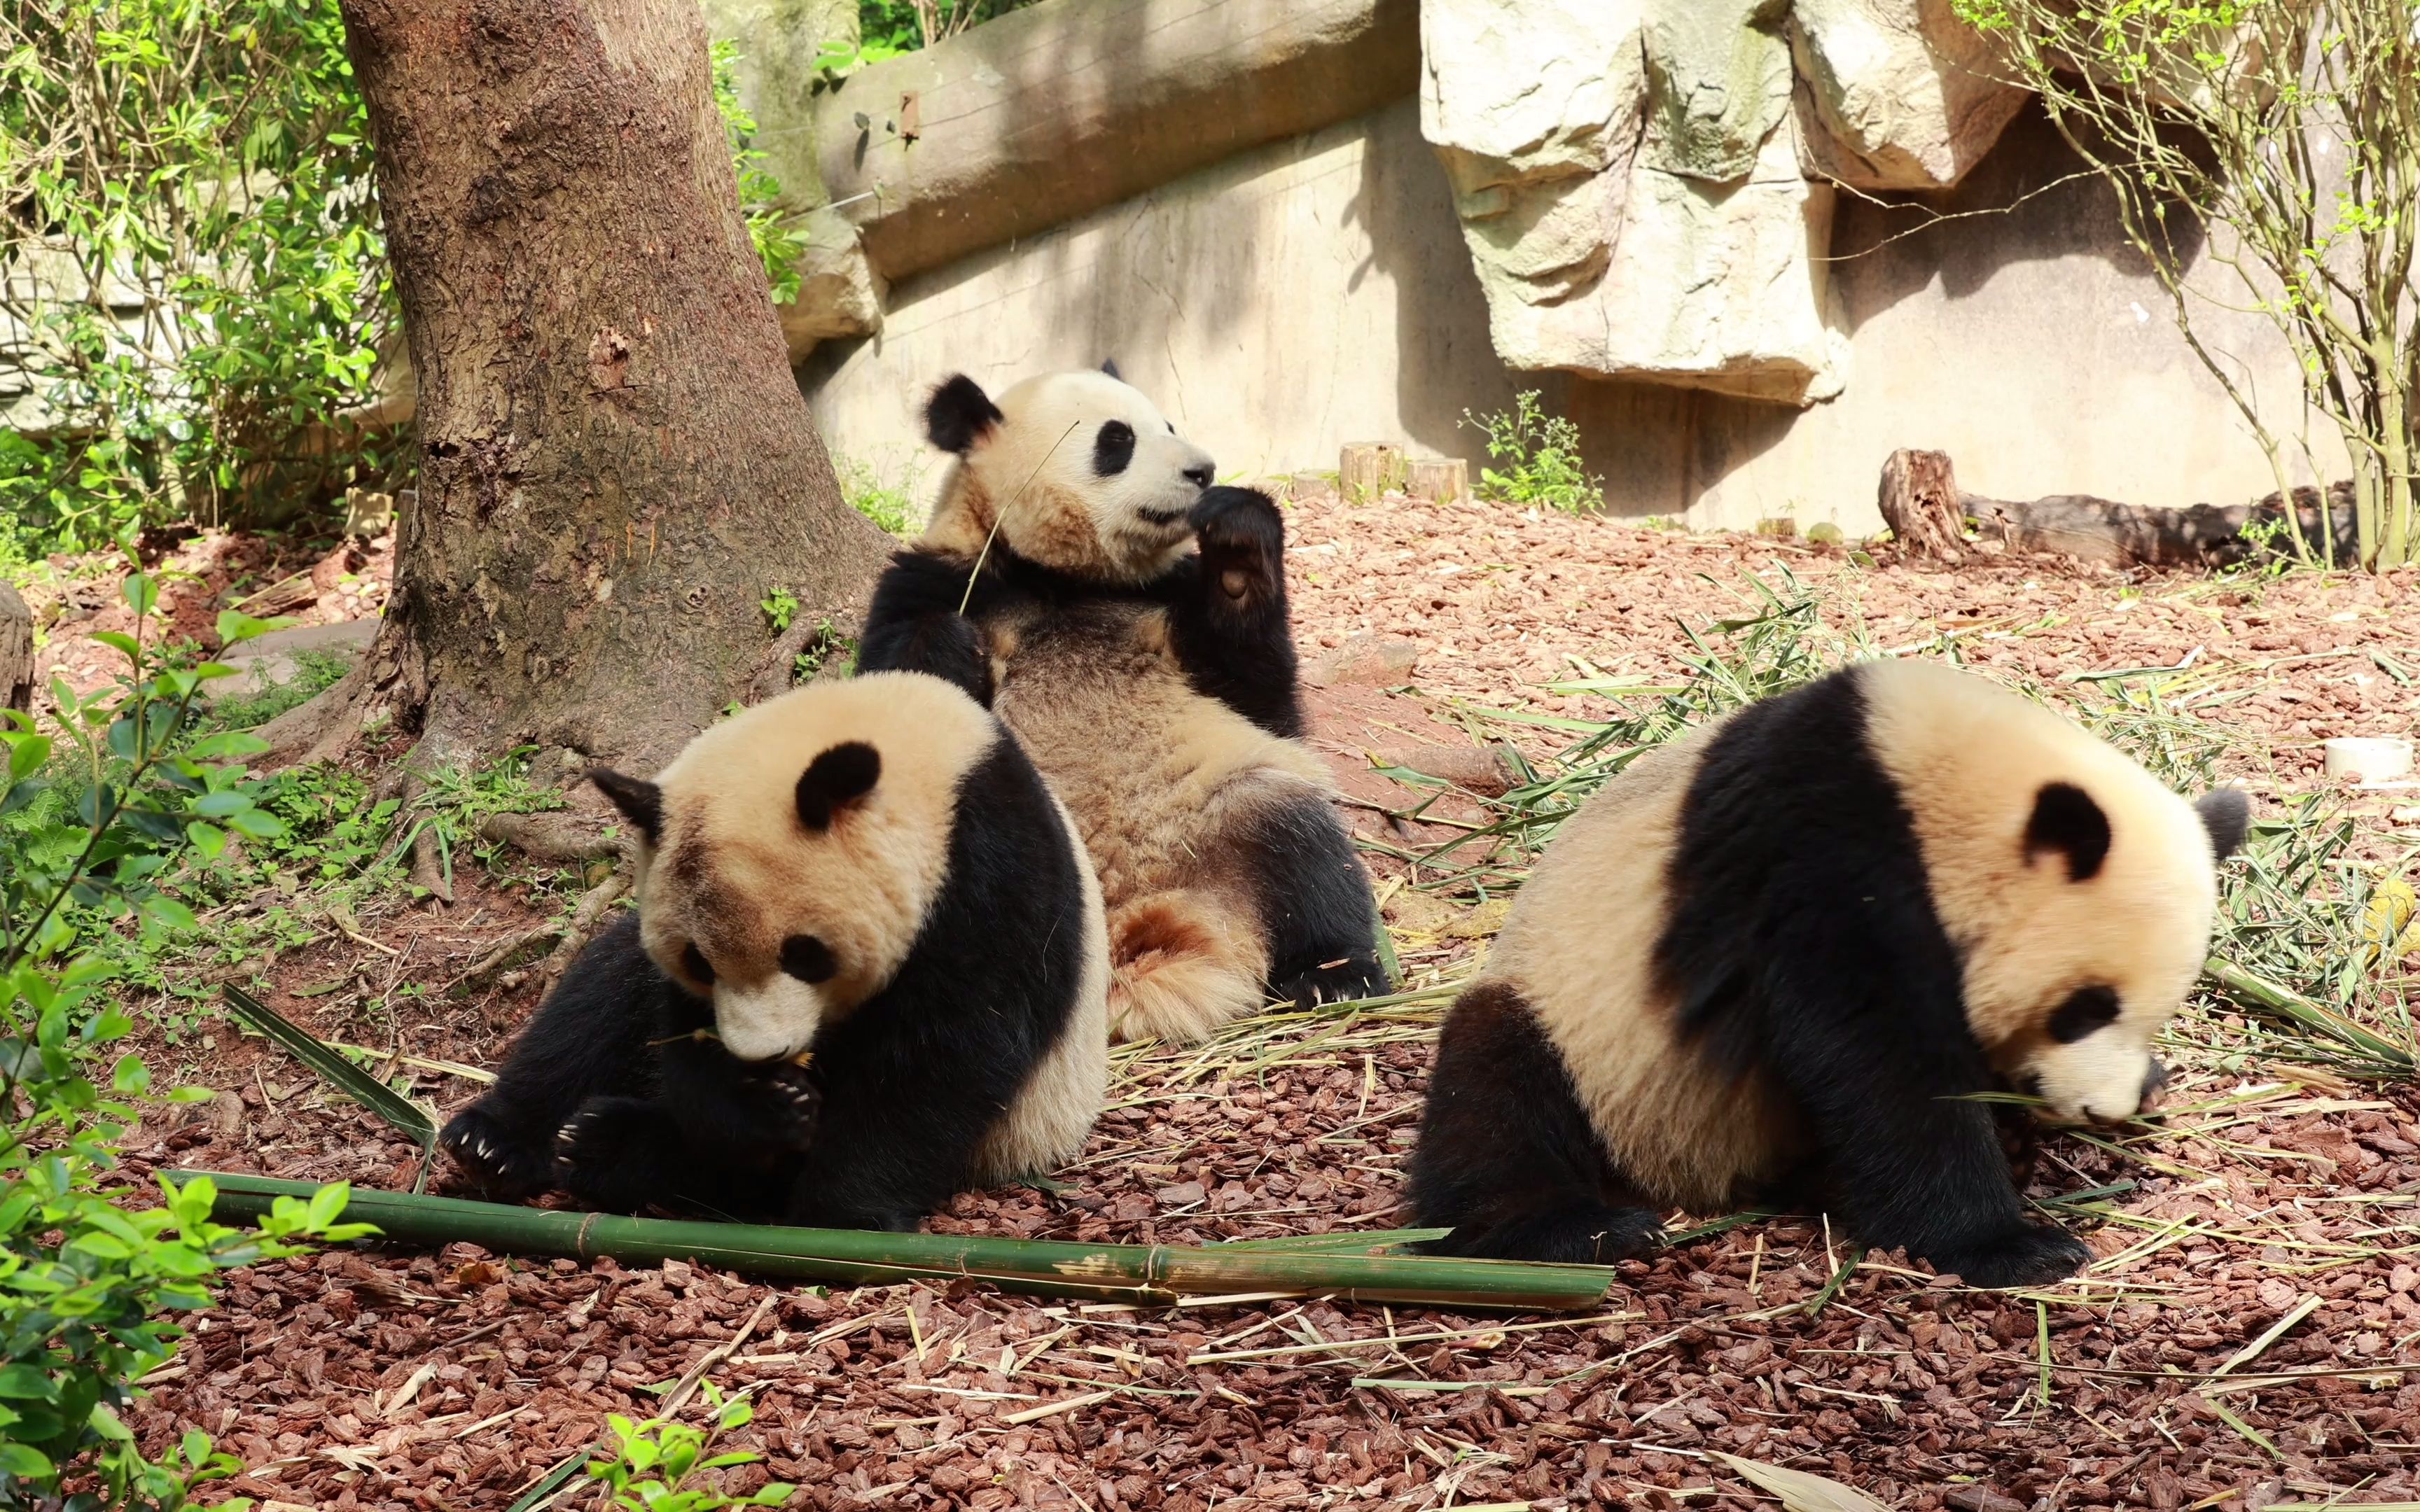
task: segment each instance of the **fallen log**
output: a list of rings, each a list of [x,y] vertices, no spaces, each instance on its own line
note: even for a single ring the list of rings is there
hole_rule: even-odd
[[[2251,526],[2257,534],[2284,518],[2275,493],[2257,504],[2226,505],[2197,504],[2181,509],[2131,505],[2084,495],[2060,495],[2024,501],[1999,501],[1962,494],[1963,507],[1983,539],[2002,541],[2011,552],[2057,554],[2119,568],[2223,567],[2240,564],[2263,551],[2263,544],[2244,532]],[[2349,484],[2330,488],[2337,565],[2351,565],[2356,558],[2355,519]],[[2299,525],[2313,552],[2324,550],[2325,539],[2316,488],[2295,489]],[[2281,556],[2291,553],[2290,537],[2281,534],[2265,548]]]
[[[1950,459],[1946,453],[1902,449],[1885,460],[1877,502],[1895,539],[1911,557],[1955,563],[1968,555],[1967,527],[1982,541],[1996,541],[2011,553],[2061,555],[2115,568],[2207,568],[2237,565],[2265,552],[2282,556],[2291,552],[2291,535],[2273,529],[2285,519],[2278,493],[2256,502],[2237,505],[2197,504],[2184,508],[2133,505],[2086,495],[2055,495],[2029,501],[2000,501],[1959,490]],[[2352,565],[2356,559],[2355,514],[2350,483],[2338,482],[2328,488],[2325,522],[2319,490],[2305,486],[2293,491],[2300,532],[2314,552],[2325,549],[2327,523],[2333,523],[2335,565]]]

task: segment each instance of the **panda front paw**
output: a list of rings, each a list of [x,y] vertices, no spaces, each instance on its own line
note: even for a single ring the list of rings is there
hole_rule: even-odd
[[[1256,489],[1216,485],[1205,490],[1189,511],[1189,521],[1203,550],[1267,552],[1283,550],[1283,519],[1273,501]]]
[[[507,1200],[519,1201],[551,1186],[554,1173],[553,1162],[545,1147],[516,1133],[484,1108],[474,1105],[449,1121],[439,1135],[439,1145],[473,1186],[491,1196]]]
[[[556,1133],[554,1153],[555,1171],[558,1183],[591,1208],[628,1211],[647,1199],[642,1173],[657,1168],[653,1147],[665,1135],[663,1121],[650,1104],[637,1099],[600,1097],[588,1100]]]
[[[2094,1257],[2091,1251],[2073,1236],[2056,1226],[2030,1224],[1984,1242],[1929,1251],[1924,1255],[1941,1273],[1959,1275],[1968,1286],[1986,1288],[2045,1285],[2071,1276]]]
[[[779,1062],[753,1072],[750,1079],[760,1101],[768,1146],[788,1151],[800,1153],[810,1147],[818,1124],[821,1090],[807,1069],[786,1062]]]

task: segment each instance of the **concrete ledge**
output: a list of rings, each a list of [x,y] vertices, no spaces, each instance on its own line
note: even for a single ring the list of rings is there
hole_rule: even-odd
[[[865,250],[881,275],[894,281],[1051,227],[1245,150],[1357,116],[1414,91],[1419,68],[1418,0],[1043,0],[941,44],[861,69],[818,100],[814,131],[826,191],[860,226]]]

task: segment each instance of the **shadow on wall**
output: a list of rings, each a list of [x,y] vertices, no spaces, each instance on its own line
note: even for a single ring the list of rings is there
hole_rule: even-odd
[[[876,440],[912,435],[923,395],[950,372],[965,370],[990,387],[1034,372],[1112,360],[1233,477],[1332,469],[1343,442],[1373,439],[1409,443],[1422,453],[1484,458],[1462,411],[1509,408],[1518,386],[1539,388],[1558,406],[1568,382],[1559,375],[1513,375],[1493,354],[1482,297],[1461,242],[1442,170],[1418,131],[1417,103],[1408,99],[1370,115],[1231,159],[1034,238],[977,254],[895,285],[879,336],[818,347],[798,377],[835,450],[852,455]]]
[[[1935,284],[1953,301],[1978,294],[1996,277],[2025,264],[2081,257],[2098,260],[2111,272],[2130,281],[2149,278],[2150,268],[2125,238],[2115,195],[2069,147],[2037,99],[2031,100],[2012,120],[1994,147],[1953,190],[1927,193],[1840,193],[1836,209],[1831,257],[1835,281],[1852,333],[1871,317]],[[2204,238],[2190,215],[2171,218],[2188,257],[2199,256]],[[1928,226],[1928,214],[1968,219]]]
[[[2164,296],[2122,239],[2106,190],[2079,180],[2016,203],[2076,162],[2037,109],[2021,116],[1962,189],[1922,201],[1944,214],[1985,211],[1886,240],[1918,213],[1843,194],[1832,239],[1835,289],[1854,343],[1843,394],[1806,410],[1647,383],[1512,372],[1499,362],[1445,179],[1408,98],[1363,116],[1237,155],[1039,235],[967,256],[895,285],[879,337],[820,347],[798,376],[833,452],[856,461],[922,449],[920,409],[932,386],[955,370],[1000,387],[1037,371],[1115,361],[1232,479],[1332,469],[1343,442],[1383,440],[1488,465],[1463,411],[1504,409],[1527,387],[1576,423],[1613,514],[1683,516],[1699,528],[1741,528],[1784,514],[1863,534],[1880,527],[1873,496],[1882,460],[1900,445],[1948,450],[1968,487],[1998,499],[2086,492],[2148,505],[2240,501],[2266,490],[2267,469],[2226,398],[2171,327]],[[2262,319],[2217,312],[2204,319],[2204,336],[2239,359],[2257,393],[2298,395],[2291,363]],[[928,464],[920,499],[928,500],[943,470]]]

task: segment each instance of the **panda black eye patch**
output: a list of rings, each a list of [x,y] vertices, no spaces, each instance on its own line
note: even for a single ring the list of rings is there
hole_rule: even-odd
[[[1125,471],[1132,459],[1137,439],[1133,428],[1124,421],[1111,420],[1103,424],[1096,435],[1093,468],[1096,475],[1104,477],[1115,475]]]
[[[837,964],[830,951],[819,938],[807,934],[794,934],[783,940],[780,959],[783,971],[798,980],[812,984],[827,980],[836,975]]]
[[[2107,986],[2092,986],[2081,989],[2071,995],[2051,1016],[2046,1028],[2053,1040],[2059,1043],[2073,1043],[2115,1021],[2120,1012],[2117,993]]]
[[[681,959],[683,967],[694,980],[702,984],[710,985],[716,980],[716,974],[694,941],[684,946]]]

